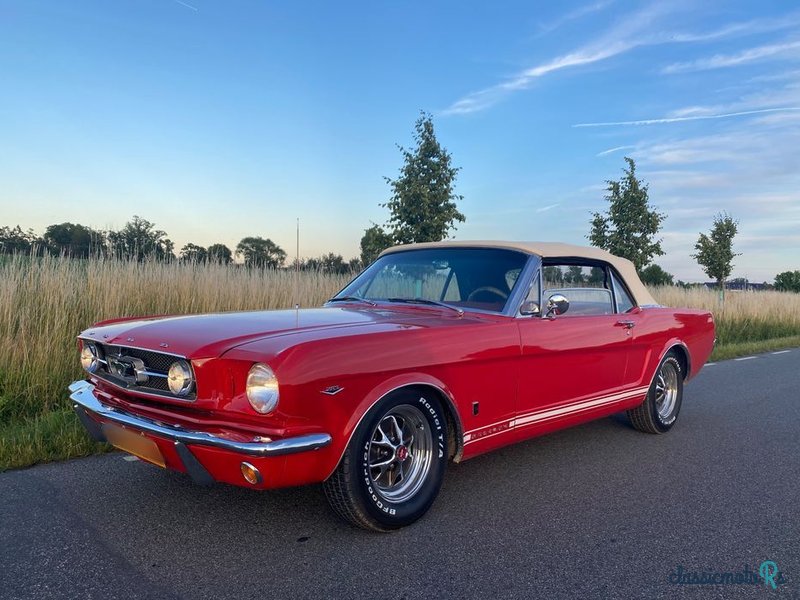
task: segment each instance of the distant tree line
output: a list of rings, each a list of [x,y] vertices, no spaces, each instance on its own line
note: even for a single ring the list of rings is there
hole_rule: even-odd
[[[0,254],[18,253],[40,255],[62,255],[72,258],[109,257],[139,261],[150,260],[232,264],[235,257],[241,257],[244,265],[248,267],[277,269],[286,267],[287,253],[272,240],[256,236],[244,237],[233,251],[225,244],[217,243],[206,247],[193,243],[186,243],[176,255],[174,245],[165,232],[157,228],[155,224],[138,216],[134,217],[119,230],[103,231],[79,224],[65,223],[50,225],[40,237],[32,229],[24,230],[19,226],[0,226]],[[360,270],[361,260],[356,258],[346,261],[340,254],[328,253],[316,258],[301,259],[298,265],[297,259],[288,267],[341,274]]]

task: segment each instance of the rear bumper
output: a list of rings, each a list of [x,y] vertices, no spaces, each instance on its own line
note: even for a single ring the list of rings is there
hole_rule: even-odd
[[[194,431],[175,425],[168,425],[103,404],[94,393],[94,385],[87,381],[79,380],[69,386],[70,396],[75,412],[92,438],[101,442],[107,441],[100,423],[109,422],[156,438],[161,442],[171,442],[184,470],[199,484],[210,484],[216,480],[200,462],[189,447],[199,447],[216,450],[235,455],[236,460],[263,459],[318,450],[329,445],[332,439],[329,434],[318,433],[274,440],[243,442],[200,431]]]

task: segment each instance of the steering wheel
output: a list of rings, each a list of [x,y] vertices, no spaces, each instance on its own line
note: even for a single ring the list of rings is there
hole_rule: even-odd
[[[488,293],[499,297],[503,301],[507,300],[508,295],[501,290],[495,287],[489,286],[484,286],[477,288],[470,293],[467,298],[467,301],[481,301],[474,298],[481,293]]]

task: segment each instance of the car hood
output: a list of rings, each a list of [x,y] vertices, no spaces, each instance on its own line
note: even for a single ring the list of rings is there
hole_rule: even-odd
[[[100,343],[156,350],[195,359],[216,357],[237,346],[264,338],[305,331],[338,328],[367,327],[390,323],[400,323],[407,325],[446,319],[450,321],[458,317],[442,315],[439,311],[423,310],[395,310],[332,307],[328,308],[219,313],[187,316],[155,317],[99,324],[80,333],[81,338],[94,340]]]

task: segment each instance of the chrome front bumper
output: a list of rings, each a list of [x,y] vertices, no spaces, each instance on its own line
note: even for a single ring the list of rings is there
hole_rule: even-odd
[[[269,457],[315,450],[327,446],[333,440],[329,434],[318,433],[267,441],[242,442],[228,439],[206,432],[189,430],[177,425],[167,425],[148,418],[131,414],[120,409],[102,404],[94,394],[95,386],[87,381],[82,380],[73,382],[69,387],[70,395],[75,412],[93,439],[102,442],[107,441],[100,424],[91,416],[172,441],[188,472],[198,483],[206,484],[214,481],[186,446],[191,445],[208,446],[251,457]]]

